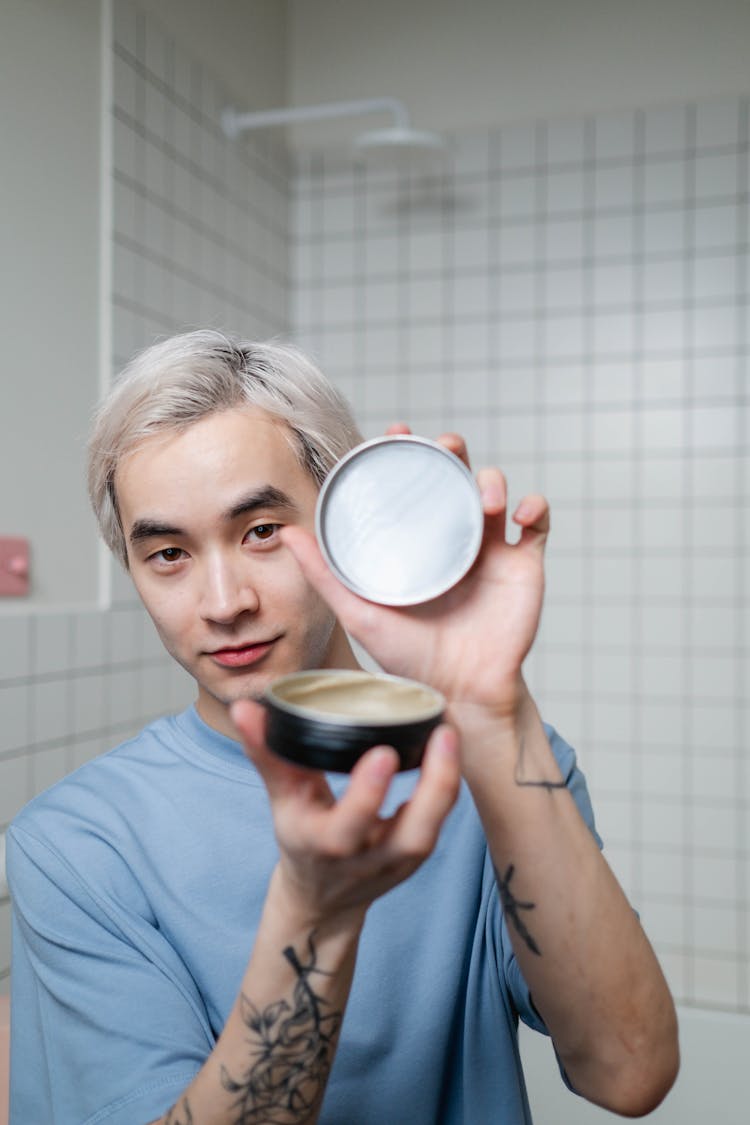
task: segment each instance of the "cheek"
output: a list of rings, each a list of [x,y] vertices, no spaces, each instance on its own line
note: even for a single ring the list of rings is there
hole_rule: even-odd
[[[328,605],[308,582],[300,575],[297,582],[294,599],[295,604],[303,609],[307,616],[317,621],[334,616]]]
[[[179,634],[183,633],[189,622],[189,607],[182,591],[173,590],[168,592],[150,589],[148,583],[135,582],[136,588],[147,611],[153,622],[160,637],[170,652],[174,647],[174,642],[179,640]]]
[[[297,565],[294,563],[284,582],[277,587],[275,597],[278,609],[290,624],[294,623],[299,632],[308,635],[320,633],[321,629],[330,630],[335,622],[334,616],[328,605],[305,579]]]

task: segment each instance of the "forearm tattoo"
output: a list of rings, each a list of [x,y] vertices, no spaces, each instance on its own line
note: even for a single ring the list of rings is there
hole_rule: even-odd
[[[233,1125],[300,1125],[313,1120],[311,1115],[317,1111],[332,1063],[336,1038],[342,1019],[342,1012],[325,1012],[328,1002],[316,993],[311,983],[312,975],[331,975],[318,967],[313,932],[308,938],[308,960],[303,964],[292,945],[282,951],[296,976],[291,1003],[283,998],[260,1011],[246,995],[240,994],[240,1008],[242,1019],[249,1033],[251,1061],[244,1074],[233,1077],[222,1064],[221,1079],[225,1090],[235,1095]]]
[[[178,1103],[167,1114],[165,1120],[165,1125],[194,1125],[194,1120],[187,1097],[185,1095],[182,1099],[182,1108]]]
[[[495,871],[503,911],[505,916],[513,925],[516,931],[529,949],[536,955],[541,956],[541,951],[520,916],[520,910],[533,910],[536,904],[531,902],[523,902],[515,898],[510,888],[510,884],[515,871],[514,865],[510,863],[503,877],[496,868]]]
[[[562,789],[566,788],[566,784],[565,780],[528,779],[525,775],[525,762],[524,758],[525,744],[525,740],[522,735],[521,737],[516,764],[514,780],[516,785],[523,787],[527,787],[540,788],[549,790]]]

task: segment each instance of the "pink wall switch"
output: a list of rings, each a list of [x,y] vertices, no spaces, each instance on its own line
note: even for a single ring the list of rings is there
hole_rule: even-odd
[[[0,536],[0,596],[23,596],[29,594],[29,574],[30,570],[29,549],[29,542],[26,538]]]

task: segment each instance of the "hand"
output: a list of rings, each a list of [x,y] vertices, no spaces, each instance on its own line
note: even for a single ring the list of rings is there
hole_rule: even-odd
[[[307,578],[329,604],[346,630],[388,671],[430,683],[445,694],[454,713],[465,704],[482,706],[498,716],[513,714],[525,693],[520,669],[537,632],[544,592],[544,548],[549,528],[549,508],[543,496],[531,495],[522,500],[511,517],[523,529],[516,545],[506,542],[507,490],[504,475],[495,468],[481,469],[477,477],[485,515],[485,531],[480,553],[472,569],[457,586],[440,597],[422,605],[396,608],[377,605],[358,597],[339,582],[325,564],[314,537],[296,526],[284,528],[283,541],[294,553]],[[447,433],[439,440],[468,465],[467,449],[459,436]],[[409,432],[406,426],[393,426],[388,432]]]
[[[265,745],[266,710],[260,704],[243,701],[232,705],[231,715],[248,755],[257,768],[268,790],[280,854],[277,875],[287,902],[310,925],[343,917],[361,918],[372,901],[411,875],[433,850],[443,822],[455,801],[459,791],[458,739],[451,727],[443,726],[434,731],[427,746],[420,775],[411,799],[387,819],[378,814],[398,765],[398,756],[391,747],[374,747],[357,762],[344,795],[336,802],[323,774],[294,765],[273,754]]]

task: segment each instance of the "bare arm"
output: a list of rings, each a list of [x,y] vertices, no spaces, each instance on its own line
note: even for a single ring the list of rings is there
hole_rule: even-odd
[[[572,1085],[581,1095],[615,1112],[636,1116],[650,1111],[664,1098],[674,1079],[678,1065],[676,1023],[673,1003],[660,968],[642,928],[562,781],[533,700],[526,694],[515,715],[505,723],[470,724],[475,759],[465,756],[467,776],[485,829],[511,939],[530,993],[548,1028]],[[521,754],[526,785],[520,783],[518,764]]]
[[[340,585],[325,566],[313,538],[296,527],[283,533],[310,580],[329,602],[345,627],[387,670],[425,680],[442,690],[449,700],[449,716],[461,734],[461,766],[482,818],[515,951],[536,1005],[545,1020],[573,1086],[588,1099],[623,1114],[640,1115],[659,1103],[672,1085],[679,1065],[674,1007],[660,967],[636,917],[565,788],[534,703],[523,680],[520,669],[536,635],[544,591],[544,548],[549,527],[548,507],[542,496],[527,497],[512,516],[522,531],[517,545],[506,542],[506,484],[498,470],[485,470],[478,475],[485,508],[485,536],[478,562],[458,587],[434,602],[402,610],[365,603]],[[466,459],[464,443],[449,434],[444,443]]]
[[[370,903],[412,873],[433,849],[441,826],[458,793],[459,773],[455,733],[445,726],[432,736],[418,785],[410,802],[391,818],[380,818],[379,811],[398,763],[394,750],[376,748],[359,761],[344,796],[336,803],[322,775],[284,763],[264,749],[264,710],[256,704],[236,704],[232,715],[249,753],[268,787],[281,856],[271,881],[255,943],[238,995],[222,1033],[200,1072],[156,1125],[303,1125],[317,1121],[352,981],[360,932]]]

